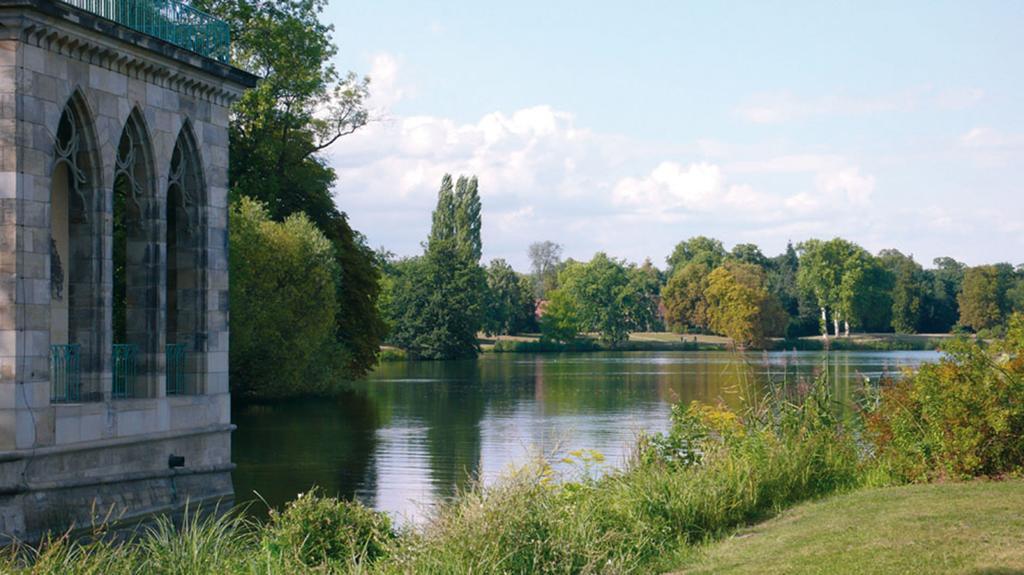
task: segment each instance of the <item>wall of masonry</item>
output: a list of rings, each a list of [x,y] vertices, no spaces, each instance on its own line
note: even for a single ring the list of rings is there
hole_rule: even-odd
[[[36,3],[20,12],[0,11],[0,526],[15,534],[26,526],[22,501],[31,499],[35,519],[52,512],[48,500],[65,512],[69,497],[61,494],[61,480],[17,471],[18,466],[31,466],[36,452],[58,457],[65,476],[76,480],[74,501],[83,502],[88,489],[77,469],[103,486],[124,476],[149,490],[139,501],[164,500],[148,492],[166,483],[167,455],[160,446],[176,445],[190,467],[219,473],[208,493],[225,494],[224,474],[230,466],[230,407],[228,381],[228,257],[227,207],[229,106],[252,77],[203,60],[146,40],[136,45],[100,32],[82,16],[62,17],[46,12],[53,3]],[[154,295],[147,303],[156,311],[145,328],[154,350],[163,350],[166,271],[165,221],[168,181],[172,152],[184,126],[189,126],[199,150],[206,195],[199,207],[202,239],[200,256],[203,326],[190,368],[200,394],[167,397],[164,392],[161,352],[150,357],[148,389],[143,398],[118,400],[111,397],[111,348],[113,189],[117,145],[130,115],[135,117],[145,135],[151,179],[147,184],[146,213],[155,232],[152,239],[136,257],[146,265],[139,266]],[[87,341],[83,374],[98,391],[97,401],[58,405],[50,402],[50,197],[58,123],[69,101],[76,102],[95,142],[96,209],[95,233],[85,258],[95,273],[88,290],[87,321],[78,337]],[[152,448],[99,450],[95,446],[126,441],[145,443],[152,436]],[[210,436],[207,440],[172,441],[175,434]],[[192,478],[197,498],[203,497],[202,482]],[[122,501],[135,501],[129,485]],[[46,486],[31,483],[34,476]]]

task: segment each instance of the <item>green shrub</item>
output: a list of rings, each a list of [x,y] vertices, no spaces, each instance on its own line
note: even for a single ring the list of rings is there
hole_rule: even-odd
[[[328,392],[338,379],[327,367],[332,364],[343,370],[345,355],[336,353],[338,346],[335,342],[336,289],[339,274],[332,246],[323,234],[301,213],[289,217],[283,222],[272,221],[265,207],[256,201],[244,197],[232,204],[230,211],[230,294],[231,310],[230,359],[232,394],[235,399],[259,400]]]
[[[1018,315],[1011,320],[1007,337],[987,347],[983,342],[960,339],[950,343],[945,347],[946,355],[938,363],[922,365],[917,372],[889,384],[881,392],[880,402],[866,416],[869,432],[877,449],[879,462],[899,480],[920,481],[935,477],[964,478],[979,476],[995,476],[1024,470],[1024,316]]]
[[[291,556],[308,566],[335,565],[352,565],[372,562],[386,555],[389,545],[395,536],[389,519],[386,514],[372,510],[357,502],[351,502],[329,497],[322,497],[313,489],[287,504],[283,511],[271,511],[270,521],[263,535],[263,545],[275,556]]]

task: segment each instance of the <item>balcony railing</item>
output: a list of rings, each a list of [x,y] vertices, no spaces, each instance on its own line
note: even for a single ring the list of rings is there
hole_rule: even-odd
[[[113,344],[113,353],[112,394],[113,398],[131,398],[137,396],[135,387],[137,372],[138,346],[133,344]]]
[[[92,13],[132,29],[168,42],[206,57],[227,63],[230,59],[230,29],[227,23],[188,5],[174,0],[60,0],[64,3]]]
[[[165,348],[166,368],[166,395],[183,395],[187,393],[185,377],[186,359],[186,348],[185,344],[167,344]]]
[[[80,345],[76,344],[50,345],[51,354],[50,369],[51,393],[51,402],[57,403],[72,402],[78,402],[81,398],[81,390]]]

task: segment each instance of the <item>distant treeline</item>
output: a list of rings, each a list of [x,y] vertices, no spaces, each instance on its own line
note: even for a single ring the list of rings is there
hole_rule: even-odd
[[[738,244],[728,251],[718,239],[699,236],[678,243],[661,270],[649,260],[636,264],[597,253],[589,261],[563,260],[561,246],[547,240],[530,245],[531,272],[518,274],[507,262],[498,258],[485,267],[480,264],[480,203],[476,180],[461,178],[453,191],[450,176],[445,176],[424,256],[400,259],[383,252],[380,257],[385,274],[381,311],[390,328],[388,342],[420,358],[470,357],[477,353],[476,334],[505,335],[540,332],[544,342],[574,343],[584,334],[595,334],[604,346],[619,346],[634,332],[670,330],[681,333],[706,333],[730,337],[738,347],[764,347],[769,338],[795,338],[812,335],[847,337],[852,331],[911,333],[976,332],[985,337],[1002,335],[1010,313],[1024,310],[1024,267],[1003,263],[970,267],[949,257],[936,258],[929,269],[894,248],[874,254],[842,238],[790,243],[784,253],[769,258],[754,244]]]

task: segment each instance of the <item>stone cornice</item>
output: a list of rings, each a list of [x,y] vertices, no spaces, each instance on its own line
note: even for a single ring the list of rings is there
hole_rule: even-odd
[[[190,96],[226,106],[239,98],[245,89],[254,86],[258,78],[251,74],[178,47],[164,41],[127,28],[92,14],[53,0],[0,0],[0,38],[17,40]]]

